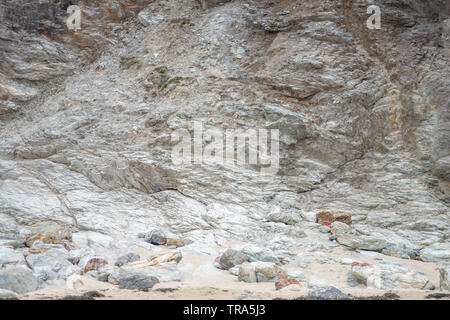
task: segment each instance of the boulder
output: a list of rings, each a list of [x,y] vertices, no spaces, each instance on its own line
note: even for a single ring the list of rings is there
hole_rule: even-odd
[[[299,281],[295,279],[289,278],[285,279],[276,280],[275,285],[276,290],[279,290],[286,287],[294,284],[299,285],[300,285]]]
[[[162,230],[156,229],[152,231],[145,235],[144,240],[149,243],[157,245],[165,245],[167,241],[166,235],[165,234]]]
[[[307,299],[314,300],[347,300],[349,299],[347,295],[335,287],[333,286],[325,286],[323,287],[314,287],[308,290],[306,295]]]
[[[342,234],[338,236],[337,241],[339,244],[355,249],[359,249],[373,251],[380,251],[387,247],[387,243],[385,239],[381,237],[365,235],[357,234]]]
[[[135,274],[137,275],[133,275],[121,278],[118,280],[118,284],[120,289],[137,289],[141,291],[148,291],[148,289],[152,288],[155,284],[159,283],[159,281],[156,277],[143,274]]]
[[[375,266],[360,264],[354,264],[351,269],[352,273],[357,279],[366,284],[367,288],[374,289],[380,289],[384,290],[400,288],[430,289],[432,286],[427,278],[423,275],[413,270],[411,270],[392,264],[382,264]]]
[[[343,234],[351,232],[352,229],[351,228],[348,224],[342,222],[336,221],[332,223],[330,227],[331,233],[337,235]]]
[[[115,265],[115,266],[120,267],[128,263],[138,261],[140,260],[140,255],[135,253],[130,252],[121,256],[116,260]]]
[[[84,268],[84,272],[94,271],[99,269],[103,267],[109,263],[104,259],[102,258],[92,258],[90,259],[89,259],[85,267]]]
[[[108,264],[105,265],[95,270],[88,271],[87,274],[99,281],[107,282],[110,275],[112,273],[118,268]]]
[[[70,275],[74,273],[78,270],[71,262],[67,260],[68,252],[64,249],[56,248],[52,248],[43,253],[37,254],[31,254],[26,257],[26,261],[33,271],[33,273],[40,281],[59,280],[64,280]]]
[[[24,266],[17,266],[15,267],[8,267],[4,269],[0,270],[0,289],[4,289],[12,291],[19,294],[25,293],[39,289],[39,283],[37,278],[35,277],[30,269]]]
[[[178,263],[182,260],[182,255],[180,251],[179,250],[176,250],[172,251],[162,251],[154,254],[143,260],[138,261],[129,263],[128,265],[133,266],[142,266],[140,267],[149,266],[154,266],[160,264],[174,261],[174,262]]]
[[[14,292],[10,290],[2,289],[0,289],[0,300],[14,300],[18,299],[17,294]]]
[[[440,290],[445,291],[450,291],[450,266],[448,265],[439,268],[440,276]]]
[[[246,282],[274,282],[281,279],[286,279],[287,275],[285,271],[277,265],[273,263],[267,262],[245,262],[241,264],[239,271],[239,280]]]
[[[330,211],[322,211],[318,213],[317,212],[316,218],[317,216],[317,222],[320,224],[330,226],[333,221],[334,223],[334,218]]]
[[[450,259],[450,242],[444,242],[442,243],[435,243],[422,249],[420,252],[420,257],[422,261],[430,262],[434,262],[447,263]]]
[[[219,267],[224,270],[228,270],[233,267],[242,264],[243,262],[247,262],[249,261],[249,257],[244,253],[240,251],[232,249],[227,249],[220,257],[219,263]]]
[[[259,261],[276,263],[277,265],[281,265],[280,259],[278,257],[271,249],[264,247],[260,247],[253,245],[247,245],[241,249],[241,252],[247,255],[249,259],[250,262],[255,262]]]
[[[16,250],[9,248],[0,248],[0,266],[10,264],[15,264],[20,262],[24,260],[24,256],[21,250]]]

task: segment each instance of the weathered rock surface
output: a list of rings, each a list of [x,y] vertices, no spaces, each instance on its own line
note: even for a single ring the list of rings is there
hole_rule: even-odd
[[[383,289],[406,288],[430,289],[431,285],[427,277],[413,270],[411,270],[391,264],[381,264],[377,266],[366,266],[354,265],[351,270],[353,275],[358,279],[366,284],[367,288]]]
[[[372,250],[395,256],[444,263],[449,261],[450,146],[449,111],[450,82],[448,60],[450,2],[446,1],[383,0],[378,3],[382,9],[382,32],[366,29],[367,1],[320,0],[310,4],[303,1],[232,1],[200,13],[193,1],[104,1],[76,1],[83,9],[82,31],[68,31],[65,25],[67,1],[0,0],[0,105],[0,235],[6,239],[26,238],[32,256],[54,248],[33,245],[38,241],[54,246],[71,240],[79,248],[128,252],[118,245],[148,230],[164,230],[201,249],[213,242],[240,241],[261,249],[242,249],[252,263],[258,261],[280,264],[290,260],[292,250],[328,250],[335,244],[359,250]],[[280,133],[280,160],[277,174],[261,173],[263,165],[173,164],[171,133],[182,128],[193,134],[193,120],[200,121],[205,129],[278,129]],[[97,252],[69,254],[68,259],[82,268]],[[181,253],[142,263],[150,265],[181,260]],[[181,245],[155,233],[148,244]],[[355,233],[345,233],[337,222],[348,224]],[[249,271],[245,278],[256,282],[256,272]],[[242,263],[240,268],[251,270],[253,265]],[[212,144],[205,136],[204,146]]]
[[[155,284],[159,283],[159,281],[156,277],[140,274],[136,275],[134,275],[126,277],[120,278],[118,282],[119,288],[124,289],[137,289],[143,291],[148,291],[148,289],[152,288]]]
[[[24,260],[24,258],[23,254],[21,250],[16,250],[9,248],[1,248],[0,246],[0,266],[8,264],[13,264],[18,263]]]
[[[240,281],[249,282],[274,282],[281,279],[285,279],[288,277],[285,271],[274,263],[266,262],[245,262],[241,264],[238,277]]]
[[[441,290],[450,291],[450,266],[444,266],[439,269],[440,275],[440,288]]]
[[[132,252],[121,256],[116,260],[115,265],[115,266],[120,267],[130,262],[140,261],[140,255],[136,253],[132,253]]]
[[[327,286],[321,287],[317,286],[312,288],[307,291],[307,296],[306,294],[307,299],[316,300],[348,300],[348,296],[344,293],[335,287],[331,286]]]
[[[8,267],[0,270],[0,289],[9,290],[19,294],[37,290],[39,286],[38,280],[33,274],[30,269],[24,266],[19,266],[15,267]]]
[[[221,269],[228,270],[233,267],[249,261],[249,257],[244,253],[240,251],[232,249],[228,249],[220,256],[219,265]]]
[[[47,252],[36,254],[31,254],[26,257],[26,261],[33,271],[33,273],[39,280],[44,282],[51,280],[65,280],[69,276],[74,273],[78,270],[68,259],[68,252],[64,249],[60,249],[54,248],[46,251]]]
[[[0,300],[15,299],[17,299],[17,294],[10,290],[2,289],[0,289]]]

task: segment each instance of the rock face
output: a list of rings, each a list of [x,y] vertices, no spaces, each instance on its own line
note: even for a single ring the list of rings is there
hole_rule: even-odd
[[[146,244],[181,246],[179,241],[168,241],[167,234],[175,234],[198,248],[212,243],[243,242],[265,250],[242,250],[252,263],[260,261],[282,264],[293,250],[328,249],[335,245],[433,262],[449,262],[450,142],[449,1],[381,0],[376,3],[382,8],[382,31],[367,29],[367,0],[274,1],[232,1],[212,6],[201,12],[194,1],[106,1],[72,1],[83,8],[81,31],[68,31],[65,22],[69,1],[0,0],[0,236],[9,239],[27,238],[27,247],[37,242],[66,245],[67,240],[94,249],[114,245],[151,230],[165,230],[152,233]],[[178,164],[171,160],[177,140],[172,138],[175,132],[197,133],[206,152],[216,143],[213,133],[233,130],[241,138],[251,130],[278,130],[279,162],[272,168],[261,156],[258,163],[224,163],[199,162]],[[246,280],[258,281],[254,265],[242,263]],[[181,254],[143,263],[148,264],[181,259]],[[348,233],[341,227],[336,222],[352,226]],[[201,124],[203,134],[199,134],[196,123]],[[247,152],[240,149],[235,159]],[[45,231],[33,229],[45,224]]]
[[[17,267],[13,267],[2,269],[0,271],[0,289],[9,290],[19,294],[37,290],[39,286],[38,280],[33,274],[30,269],[24,266],[19,266]]]

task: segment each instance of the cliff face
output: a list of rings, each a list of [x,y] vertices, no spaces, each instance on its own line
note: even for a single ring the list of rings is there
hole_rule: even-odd
[[[449,180],[450,152],[449,1],[377,1],[382,13],[381,30],[370,30],[365,26],[367,1],[253,1],[209,2],[208,11],[201,11],[196,0],[142,1],[24,1],[18,7],[14,1],[2,0],[3,14],[0,31],[0,236],[16,236],[37,222],[50,220],[76,231],[94,231],[122,239],[135,239],[137,234],[157,227],[182,236],[197,245],[234,239],[266,247],[276,251],[330,249],[337,244],[306,218],[319,211],[343,211],[351,215],[355,239],[338,238],[338,243],[359,248],[354,240],[369,237],[380,243],[377,250],[405,257],[425,256],[430,261],[446,261],[450,258]],[[204,128],[235,129],[267,128],[280,130],[280,168],[277,174],[262,174],[258,167],[199,164],[175,166],[171,160],[171,134],[180,127],[192,132],[194,121],[202,122]],[[64,21],[69,3],[82,7],[82,31],[68,31]]]

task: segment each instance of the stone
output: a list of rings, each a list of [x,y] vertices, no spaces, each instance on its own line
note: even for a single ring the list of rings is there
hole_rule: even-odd
[[[322,211],[318,213],[317,212],[316,218],[317,216],[317,222],[320,224],[325,225],[329,227],[334,220],[335,220],[331,212],[327,211]]]
[[[255,267],[252,263],[245,262],[243,263],[242,263],[239,269],[238,277],[239,281],[241,281],[249,283],[257,282],[256,272]]]
[[[288,277],[285,271],[277,265],[273,263],[267,262],[245,262],[241,264],[238,277],[240,281],[249,282],[274,282],[281,279],[284,279]]]
[[[85,267],[84,268],[84,272],[94,271],[99,269],[103,267],[109,263],[104,259],[102,258],[92,258],[90,259],[89,259]]]
[[[167,240],[165,233],[162,230],[156,229],[147,234],[144,239],[146,242],[157,245],[165,245]]]
[[[174,237],[167,237],[166,240],[166,245],[168,246],[181,247],[185,245],[184,241],[182,239]]]
[[[14,292],[10,290],[2,289],[0,289],[0,300],[17,300],[18,298],[17,294]]]
[[[229,269],[229,271],[232,275],[239,276],[240,265],[237,265]]]
[[[73,264],[78,264],[82,258],[87,257],[91,257],[95,255],[95,252],[91,248],[85,247],[84,248],[78,249],[73,250],[69,251],[69,254],[67,259]],[[83,270],[85,265],[85,263],[83,266]]]
[[[182,255],[181,251],[177,250],[172,250],[174,251],[162,251],[151,255],[147,258],[143,260],[132,262],[127,265],[134,266],[142,266],[140,267],[149,266],[154,266],[160,264],[171,262],[179,263],[182,259]]]
[[[336,235],[344,234],[349,232],[352,230],[350,226],[349,225],[342,222],[336,221],[332,223],[330,227],[331,233],[335,234]]]
[[[308,290],[306,296],[308,299],[315,300],[349,300],[348,296],[337,288],[333,286],[329,286],[319,287],[318,286],[312,288]]]
[[[445,263],[449,261],[450,261],[450,242],[447,242],[443,243],[435,243],[426,247],[421,250],[419,254],[422,261],[431,262],[440,262]]]
[[[107,264],[97,269],[88,271],[87,274],[99,281],[106,282],[107,282],[110,275],[112,273],[118,268],[111,265]]]
[[[450,266],[443,266],[439,268],[440,278],[440,290],[445,291],[450,291]]]
[[[234,266],[242,264],[243,262],[247,262],[249,261],[249,257],[244,253],[240,251],[232,249],[227,249],[220,257],[219,264],[220,268],[224,270],[228,270]]]
[[[130,252],[121,256],[116,260],[115,265],[115,266],[120,267],[130,262],[140,261],[140,255],[135,253]]]
[[[382,264],[375,266],[364,264],[354,264],[351,269],[353,275],[362,282],[366,284],[367,288],[374,289],[379,289],[386,290],[399,288],[404,289],[408,288],[425,289],[430,289],[432,285],[427,277],[415,271],[391,264]]]
[[[150,276],[143,274],[136,274],[138,275],[134,275],[126,277],[121,278],[118,280],[118,284],[120,289],[136,289],[142,291],[147,291],[152,288],[155,284],[159,283],[159,281],[156,277]]]
[[[285,279],[276,280],[275,285],[276,290],[279,290],[285,287],[295,284],[300,285],[299,281],[295,279],[289,278]]]
[[[65,280],[69,276],[74,273],[78,270],[71,262],[67,260],[68,256],[68,252],[64,249],[58,248],[52,248],[43,253],[35,254],[31,254],[26,257],[26,261],[33,271],[33,273],[39,280],[44,282],[56,280]]]
[[[359,249],[373,251],[380,251],[387,247],[387,243],[385,239],[375,236],[364,235],[352,234],[342,234],[338,236],[337,241],[339,244],[355,249]]]
[[[350,214],[344,212],[338,211],[339,212],[334,212],[333,215],[334,221],[347,224],[348,225],[350,225],[352,223],[351,216]]]
[[[24,258],[23,254],[21,250],[16,250],[9,248],[1,248],[0,246],[0,265],[15,264],[20,262],[24,260]]]
[[[17,266],[15,267],[8,267],[0,270],[0,289],[4,289],[12,291],[18,294],[26,293],[37,290],[39,287],[39,283],[37,278],[33,274],[31,270],[24,266]]]
[[[249,261],[252,262],[262,261],[265,262],[272,262],[277,264],[280,265],[281,263],[280,259],[277,256],[271,249],[267,248],[260,247],[255,245],[245,245],[241,250],[241,252],[248,256]]]

